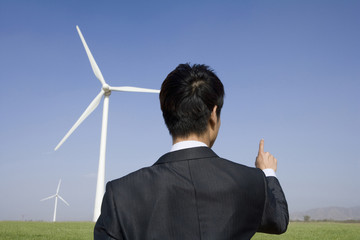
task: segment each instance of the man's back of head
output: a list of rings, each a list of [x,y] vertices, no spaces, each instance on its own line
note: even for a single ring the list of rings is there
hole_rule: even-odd
[[[210,116],[215,106],[217,106],[216,111],[217,117],[220,117],[220,114],[223,103],[224,95],[224,88],[222,83],[213,71],[208,66],[196,64],[192,65],[186,64],[179,64],[175,70],[168,74],[162,85],[160,95],[160,100],[161,108],[165,122],[169,131],[173,138],[185,138],[192,134],[201,135],[206,132]]]

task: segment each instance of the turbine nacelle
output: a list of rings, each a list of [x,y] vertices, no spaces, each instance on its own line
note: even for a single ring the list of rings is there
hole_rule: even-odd
[[[108,96],[111,94],[110,86],[107,84],[103,84],[102,89],[103,90],[105,95]]]

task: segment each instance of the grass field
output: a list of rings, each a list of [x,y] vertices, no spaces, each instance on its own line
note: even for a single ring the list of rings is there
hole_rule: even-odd
[[[54,223],[42,222],[16,222],[0,221],[0,239],[3,240],[86,240],[93,239],[93,231],[94,223],[90,222],[58,222]],[[287,232],[282,235],[277,235],[257,234],[251,239],[256,240],[308,240],[360,240],[360,223],[345,223],[323,222],[291,222]]]
[[[56,223],[48,222],[17,222],[5,221],[0,223],[0,240],[86,240],[93,239],[93,233],[94,223],[90,222],[54,222]]]
[[[360,223],[347,223],[325,222],[290,222],[287,232],[281,235],[277,236],[257,233],[251,240],[269,240],[273,239],[280,240],[360,240]]]

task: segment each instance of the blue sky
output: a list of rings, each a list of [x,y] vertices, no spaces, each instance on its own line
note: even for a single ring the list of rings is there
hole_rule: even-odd
[[[0,220],[52,220],[54,201],[42,202],[38,200],[55,193],[58,180],[63,179],[59,194],[70,203],[70,208],[59,202],[57,219],[61,221],[76,220],[92,220],[100,139],[102,105],[80,126],[58,151],[54,152],[54,148],[100,90],[101,85],[94,75],[75,27],[79,26],[107,82],[113,86],[133,86],[159,89],[165,76],[181,62],[202,63],[212,66],[224,84],[226,95],[220,132],[213,148],[220,156],[253,167],[260,139],[265,138],[265,150],[271,152],[278,160],[278,175],[288,200],[290,212],[328,206],[352,207],[360,204],[360,182],[357,177],[360,170],[358,139],[360,131],[360,31],[360,1],[111,1],[19,1],[1,0],[0,5],[0,79],[1,83],[0,106],[1,117],[0,132]],[[157,94],[150,94],[113,92],[110,101],[106,172],[106,181],[120,177],[140,168],[151,165],[171,147],[171,139],[163,122]]]

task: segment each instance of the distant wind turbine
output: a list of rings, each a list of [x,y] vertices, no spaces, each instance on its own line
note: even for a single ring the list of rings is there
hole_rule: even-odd
[[[61,179],[60,178],[56,192],[56,194],[46,198],[40,200],[40,201],[44,201],[52,198],[55,198],[55,205],[54,209],[53,222],[57,221],[56,220],[57,206],[57,202],[58,198],[64,202],[65,204],[69,206],[69,204],[59,195],[59,191],[61,183]]]
[[[98,218],[100,214],[101,204],[102,200],[105,190],[105,157],[106,149],[107,127],[108,119],[109,97],[112,91],[138,92],[155,93],[159,93],[159,90],[125,86],[121,87],[112,87],[108,85],[105,81],[99,68],[95,61],[81,32],[78,26],[76,26],[77,30],[82,42],[90,62],[93,71],[95,75],[98,79],[102,85],[100,93],[96,96],[76,122],[59,143],[55,148],[55,152],[66,140],[85,119],[96,109],[99,104],[101,100],[102,96],[104,96],[103,112],[102,121],[101,139],[100,144],[100,152],[99,161],[97,182],[95,202],[93,221],[95,222]]]

